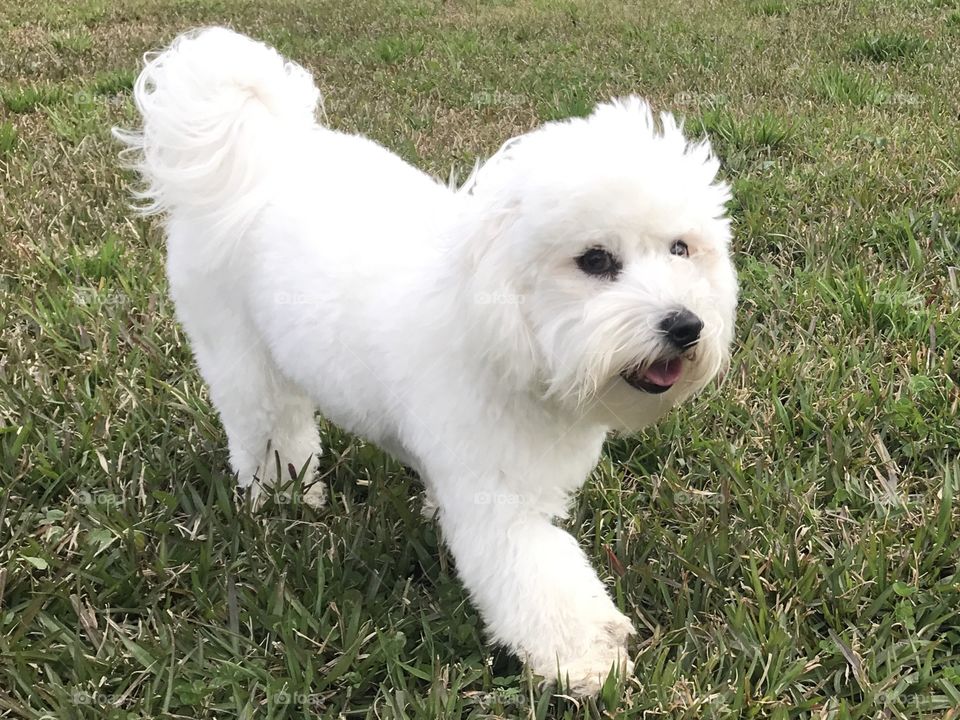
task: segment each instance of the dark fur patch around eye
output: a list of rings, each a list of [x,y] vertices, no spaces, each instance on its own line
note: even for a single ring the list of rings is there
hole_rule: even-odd
[[[581,271],[588,275],[608,279],[615,279],[622,269],[622,263],[616,255],[601,246],[596,246],[588,249],[576,258],[576,264]]]

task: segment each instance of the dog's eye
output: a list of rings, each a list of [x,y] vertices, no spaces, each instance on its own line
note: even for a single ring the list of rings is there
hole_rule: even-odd
[[[670,248],[670,254],[682,257],[689,257],[689,249],[687,243],[682,240],[675,240]]]
[[[576,262],[581,271],[589,275],[606,277],[611,279],[615,278],[622,268],[622,265],[618,258],[607,250],[601,247],[595,247],[589,249],[577,258]]]

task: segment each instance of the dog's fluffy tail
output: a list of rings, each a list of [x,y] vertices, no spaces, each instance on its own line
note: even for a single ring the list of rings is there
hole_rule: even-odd
[[[268,198],[270,173],[275,169],[278,154],[313,127],[320,96],[308,71],[282,57],[275,49],[224,28],[215,27],[192,31],[177,37],[167,50],[145,57],[146,65],[134,85],[134,99],[144,122],[140,133],[114,129],[114,135],[129,147],[120,155],[141,175],[145,187],[136,194],[146,214],[168,212],[200,225],[205,234],[239,237]]]

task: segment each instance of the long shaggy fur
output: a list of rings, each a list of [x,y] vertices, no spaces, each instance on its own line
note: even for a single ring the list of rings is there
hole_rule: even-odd
[[[595,464],[610,430],[632,431],[654,421],[707,384],[726,360],[732,336],[737,287],[729,252],[728,187],[714,179],[719,166],[706,141],[689,142],[671,114],[657,116],[635,96],[599,106],[590,117],[549,124],[509,141],[459,189],[444,186],[371,141],[321,126],[314,121],[320,97],[308,73],[262,44],[219,27],[186,34],[148,61],[134,88],[143,129],[117,133],[144,184],[138,196],[144,210],[166,216],[169,289],[228,437],[232,469],[255,494],[290,463],[312,475],[322,448],[313,412],[383,447],[419,473],[436,505],[445,541],[494,641],[506,644],[548,680],[563,674],[579,693],[595,692],[612,666],[629,669],[625,642],[632,629],[572,537],[554,525]],[[680,343],[663,324],[681,312],[703,324],[697,336]],[[583,255],[598,248],[615,260],[616,271],[600,274],[583,269]],[[306,500],[319,504],[323,498],[319,485],[307,485]]]
[[[145,179],[147,185],[135,195],[142,201],[141,210],[149,214],[170,211],[191,212],[195,221],[204,223],[212,231],[211,244],[242,235],[257,209],[268,199],[265,180],[275,167],[271,159],[285,148],[286,139],[309,131],[315,124],[320,95],[309,73],[297,64],[285,60],[277,51],[221,27],[186,33],[177,38],[167,51],[149,57],[134,86],[134,101],[144,121],[141,132],[115,131],[115,136],[130,147],[123,159]]]

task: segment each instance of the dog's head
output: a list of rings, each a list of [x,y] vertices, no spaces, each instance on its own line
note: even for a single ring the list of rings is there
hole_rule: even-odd
[[[482,334],[506,377],[535,386],[549,398],[599,414],[612,426],[632,430],[655,419],[674,404],[704,387],[726,362],[732,337],[737,290],[736,275],[730,259],[730,226],[725,210],[730,188],[715,179],[719,166],[706,141],[689,142],[672,116],[664,113],[657,123],[645,101],[631,98],[599,106],[589,118],[552,123],[508,143],[462,189],[469,216],[471,292]]]

